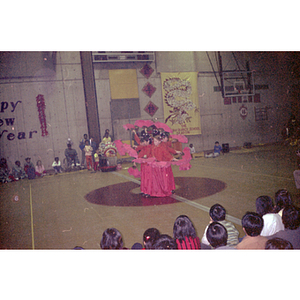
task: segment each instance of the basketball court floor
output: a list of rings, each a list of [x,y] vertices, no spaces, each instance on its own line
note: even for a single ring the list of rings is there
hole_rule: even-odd
[[[267,195],[273,197],[278,189],[285,188],[291,193],[295,204],[299,206],[299,192],[295,187],[293,172],[296,166],[296,148],[281,144],[261,145],[248,149],[240,148],[215,158],[198,157],[191,161],[192,169],[180,172],[178,166],[173,166],[176,188],[174,196],[163,198],[144,198],[139,193],[139,180],[127,173],[131,163],[123,163],[122,170],[113,172],[100,172],[92,173],[86,170],[47,176],[33,180],[27,179],[0,185],[0,210],[1,232],[0,249],[73,249],[76,245],[88,249],[100,249],[99,243],[104,230],[112,226],[121,232],[125,247],[130,249],[135,242],[142,243],[142,237],[145,230],[154,226],[162,233],[172,235],[174,221],[181,214],[187,215],[192,221],[200,239],[209,220],[208,209],[217,202],[224,206],[227,212],[227,219],[233,222],[242,236],[241,219],[246,211],[255,211],[255,201],[258,196]]]

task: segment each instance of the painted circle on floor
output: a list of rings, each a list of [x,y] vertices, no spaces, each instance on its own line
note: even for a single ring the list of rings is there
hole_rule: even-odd
[[[171,204],[179,202],[171,196],[167,197],[151,197],[147,198],[139,194],[139,184],[132,182],[125,182],[104,187],[94,190],[84,196],[87,201],[94,204],[110,206],[147,206]],[[191,201],[213,195],[225,189],[227,185],[223,182],[215,179],[196,177],[175,177],[175,183],[176,187],[175,194]]]

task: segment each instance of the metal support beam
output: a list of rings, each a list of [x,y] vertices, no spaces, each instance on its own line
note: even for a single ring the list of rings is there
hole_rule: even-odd
[[[97,100],[96,89],[95,85],[94,72],[92,61],[92,52],[80,52],[81,64],[84,90],[85,100],[86,111],[88,130],[89,137],[93,137],[95,142],[99,144],[101,140],[100,125],[99,120]]]

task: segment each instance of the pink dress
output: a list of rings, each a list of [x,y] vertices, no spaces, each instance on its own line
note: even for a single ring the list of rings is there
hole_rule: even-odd
[[[150,171],[146,172],[145,176],[147,177],[147,182],[144,184],[147,184],[147,192],[150,196],[159,197],[163,197],[170,196],[175,188],[175,184],[174,177],[170,161],[173,157],[171,153],[175,154],[177,152],[171,148],[167,148],[162,143],[157,146],[153,145],[152,148],[152,155],[157,159],[152,163],[148,165],[151,167]]]
[[[36,166],[35,169],[35,173],[37,176],[41,176],[46,173],[43,165],[39,166]]]

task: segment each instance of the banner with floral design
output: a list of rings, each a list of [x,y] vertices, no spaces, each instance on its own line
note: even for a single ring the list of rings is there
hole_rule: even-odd
[[[182,72],[178,73],[161,73],[162,90],[164,107],[164,122],[173,130],[173,134],[194,135],[201,134],[200,115],[197,84],[197,72]]]

